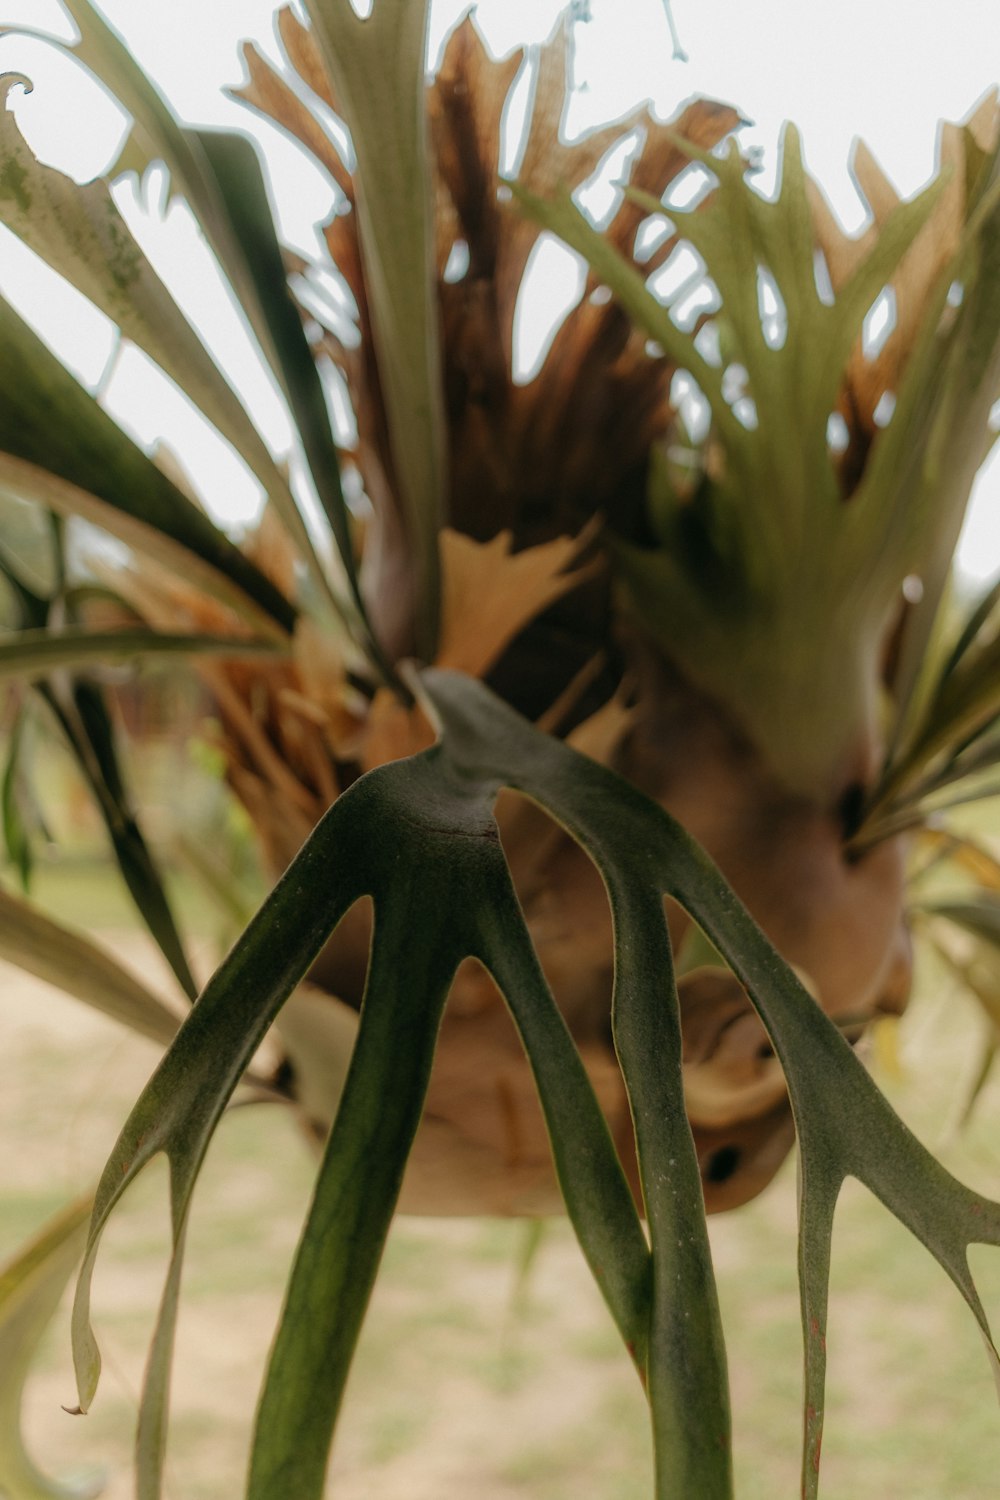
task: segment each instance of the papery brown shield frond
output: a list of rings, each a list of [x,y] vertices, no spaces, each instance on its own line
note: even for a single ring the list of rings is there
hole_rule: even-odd
[[[339,115],[341,111],[334,93],[332,84],[310,30],[298,18],[290,7],[286,6],[279,11],[277,18],[277,28],[286,55],[294,70],[318,98],[329,108]]]
[[[569,94],[567,37],[565,16],[548,42],[539,49],[536,77],[521,161],[518,171],[519,180],[539,196],[547,197],[561,187],[575,190],[587,180],[607,153],[635,129],[645,111],[640,109],[622,120],[598,128],[568,143],[563,136],[562,125]],[[530,254],[541,233],[538,227],[521,214],[512,215],[498,252],[496,273],[498,309],[507,358],[511,358],[516,301]]]
[[[302,144],[327,171],[348,201],[353,201],[353,181],[340,152],[318,117],[295,92],[253,43],[246,42],[241,49],[248,76],[248,81],[230,92],[233,97],[239,99],[282,127]]]
[[[875,411],[884,394],[895,394],[917,337],[927,315],[928,301],[957,252],[968,213],[974,174],[973,154],[993,151],[1000,136],[1000,105],[996,90],[989,91],[963,123],[942,122],[938,141],[938,173],[943,185],[930,216],[902,258],[889,284],[894,295],[895,324],[875,356],[865,351],[859,338],[847,366],[839,407],[848,427],[849,443],[840,465],[846,493],[851,493],[863,467],[868,448],[877,430]],[[840,225],[818,185],[810,178],[808,185],[816,240],[825,260],[834,292],[838,292],[872,249],[883,226],[902,199],[865,142],[856,143],[851,172],[872,219],[859,235],[848,235]]]
[[[432,137],[440,177],[450,199],[458,229],[465,238],[469,249],[469,278],[475,280],[495,277],[501,228],[501,212],[497,194],[501,146],[501,123],[504,106],[524,60],[523,48],[516,50],[500,63],[492,60],[470,16],[453,31],[428,98]]]
[[[578,546],[567,536],[511,554],[512,536],[503,531],[487,543],[479,543],[447,527],[441,534],[443,596],[439,648],[435,664],[482,678],[511,641],[532,618],[580,583],[583,573],[569,570]]]

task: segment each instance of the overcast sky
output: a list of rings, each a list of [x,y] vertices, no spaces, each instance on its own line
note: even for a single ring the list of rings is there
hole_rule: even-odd
[[[690,94],[703,93],[730,101],[754,122],[744,139],[761,146],[772,163],[781,120],[793,118],[802,130],[808,164],[849,228],[861,223],[862,211],[846,167],[853,136],[864,137],[902,192],[914,192],[933,169],[936,121],[961,117],[1000,76],[1000,15],[996,0],[964,0],[947,7],[934,0],[841,0],[830,6],[801,0],[673,0],[673,19],[688,61],[674,59],[664,0],[590,0],[590,21],[575,28],[576,91],[567,123],[570,134],[622,113],[645,96],[667,117]],[[250,35],[275,57],[270,0],[104,0],[101,6],[186,119],[208,123],[233,122],[235,107],[219,93],[241,76],[236,42]],[[38,80],[34,95],[12,98],[21,125],[37,152],[83,178],[105,167],[121,135],[123,121],[66,67],[55,66],[44,44],[0,39],[0,66],[23,69]],[[104,399],[124,423],[146,442],[163,433],[181,450],[201,487],[229,496],[231,514],[249,516],[257,503],[254,487],[224,446],[205,435],[185,404],[134,351],[126,351],[111,368]],[[158,268],[174,263],[175,290],[234,366],[246,400],[268,437],[279,449],[289,441],[286,421],[264,377],[255,370],[236,317],[217,295],[212,273],[182,214],[173,213],[159,234]],[[0,240],[0,288],[16,299],[82,378],[94,384],[108,371],[115,335],[103,318],[44,275],[6,233]],[[301,153],[264,124],[254,127],[266,142],[275,196],[286,235],[304,246],[331,201],[321,178],[302,169]],[[477,15],[490,44],[499,52],[546,37],[563,7],[558,0],[480,0]],[[983,478],[960,553],[964,569],[980,579],[1000,568],[1000,465]],[[20,21],[72,36],[57,0],[0,0],[0,23]],[[432,0],[431,60],[465,6],[458,0]],[[534,300],[545,304],[560,294],[540,277]],[[541,335],[525,329],[526,364]]]

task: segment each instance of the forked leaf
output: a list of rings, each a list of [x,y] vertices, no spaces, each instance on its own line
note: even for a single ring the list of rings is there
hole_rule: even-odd
[[[806,1429],[803,1494],[816,1496],[822,1418],[830,1228],[843,1178],[854,1174],[930,1249],[960,1289],[994,1350],[965,1256],[970,1242],[1000,1243],[1000,1208],[960,1186],[905,1129],[835,1027],[784,965],[708,859],[673,819],[603,767],[534,730],[477,682],[433,670],[420,679],[443,728],[434,749],[364,776],[336,802],[207,989],[134,1110],[102,1178],[73,1321],[82,1406],[93,1397],[100,1362],[89,1324],[89,1282],[101,1232],[117,1199],[144,1164],[161,1149],[169,1154],[175,1249],[151,1361],[140,1430],[140,1500],[159,1494],[167,1378],[184,1230],[193,1186],[209,1136],[264,1029],[339,918],[360,895],[374,895],[376,936],[356,1047],[295,1265],[259,1413],[249,1491],[253,1500],[288,1492],[309,1500],[321,1495],[332,1423],[420,1110],[445,991],[460,958],[475,956],[490,969],[508,1000],[535,1073],[566,1203],[591,1267],[648,1383],[655,1441],[658,1500],[725,1500],[732,1494],[725,1367],[695,1154],[683,1105],[679,1025],[662,900],[667,894],[689,911],[750,993],[784,1066],[799,1132],[802,1181],[800,1260],[806,1352]],[[620,1167],[580,1060],[541,974],[503,859],[490,809],[501,785],[523,792],[552,813],[595,860],[608,887],[615,927],[614,1033],[633,1112],[651,1248],[647,1249]]]
[[[851,347],[858,337],[865,314],[931,212],[940,188],[936,185],[898,209],[833,305],[821,301],[815,281],[813,236],[798,134],[788,125],[783,134],[778,198],[766,200],[746,181],[746,163],[734,141],[722,157],[711,156],[678,137],[677,146],[718,178],[714,194],[694,211],[669,211],[679,234],[699,251],[723,300],[716,319],[725,336],[727,357],[715,367],[699,353],[695,334],[682,330],[645,282],[644,275],[606,241],[566,193],[544,202],[512,182],[515,195],[528,214],[583,255],[640,327],[656,340],[675,364],[693,374],[707,399],[726,451],[727,464],[744,494],[765,496],[744,521],[745,543],[751,552],[769,538],[780,550],[795,542],[807,506],[811,530],[825,530],[842,511],[827,448],[826,425]],[[780,344],[769,343],[763,331],[757,280],[746,273],[748,256],[772,276],[784,303],[790,331]],[[744,425],[724,390],[727,365],[743,365],[756,411],[753,423]],[[662,202],[634,188],[628,195],[651,215],[663,215]],[[798,442],[788,441],[788,421],[795,420]]]
[[[87,0],[70,0],[69,9],[82,35],[75,49],[134,116],[134,131],[116,168],[142,170],[161,158],[169,169],[171,190],[185,196],[225,274],[292,409],[321,502],[333,528],[361,622],[368,628],[355,574],[348,513],[340,488],[337,457],[318,373],[289,293],[266,191],[252,142],[236,132],[184,130],[116,32]],[[96,182],[80,189],[6,142],[2,149],[13,164],[12,227],[102,308],[181,385],[247,460],[267,492],[325,599],[341,614],[346,606],[332,586],[290,488],[239,402],[153,272],[120,217],[105,184]],[[376,662],[391,675],[367,631]],[[69,248],[65,239],[67,218],[70,224]]]
[[[185,197],[235,290],[257,336],[266,352],[266,331],[256,303],[246,261],[219,198],[214,180],[194,134],[181,126],[170,107],[137,62],[121,37],[89,0],[66,0],[66,6],[81,34],[79,42],[66,47],[110,89],[133,118],[133,128],[112,171],[136,170],[140,176],[150,163],[161,159],[169,169],[171,190]],[[31,29],[11,26],[14,31]]]
[[[591,224],[566,191],[546,201],[511,183],[521,208],[583,256],[635,324],[659,345],[670,362],[693,376],[711,409],[715,457],[693,494],[678,495],[667,481],[649,510],[658,544],[639,546],[614,537],[610,551],[633,612],[701,687],[726,704],[789,785],[812,796],[828,797],[861,745],[874,743],[881,633],[908,565],[906,553],[874,549],[880,567],[870,569],[858,542],[860,503],[845,505],[828,446],[827,427],[852,347],[860,335],[864,316],[934,207],[938,185],[897,208],[832,305],[817,290],[810,212],[797,133],[786,126],[778,197],[766,200],[746,181],[746,163],[734,142],[717,158],[678,138],[678,148],[712,172],[716,187],[693,211],[668,210],[677,236],[699,254],[721,302],[711,319],[724,355],[710,364],[695,329],[686,331],[647,285],[644,274]],[[783,304],[787,328],[780,339],[765,336],[759,281],[766,276]],[[633,190],[629,196],[652,216],[666,211],[658,199]],[[882,512],[896,506],[896,490],[884,485]],[[732,394],[741,380],[747,382],[743,397]]]
[[[909,1132],[861,1065],[848,1043],[778,956],[705,855],[675,821],[610,772],[531,731],[479,686],[429,672],[423,679],[444,722],[444,742],[465,776],[495,774],[543,804],[590,851],[614,894],[613,880],[632,890],[671,896],[694,917],[745,987],[769,1033],[786,1076],[799,1138],[801,1189],[799,1256],[806,1366],[803,1496],[811,1500],[817,1495],[822,1430],[830,1234],[837,1197],[845,1177],[856,1176],[929,1249],[955,1283],[980,1325],[995,1374],[1000,1364],[968,1265],[967,1252],[970,1243],[1000,1244],[1000,1207],[959,1184]]]
[[[447,526],[440,534],[442,585],[440,632],[436,665],[484,678],[505,649],[529,621],[542,614],[558,597],[578,586],[586,575],[584,569],[570,570],[580,546],[579,540],[565,536],[512,553],[513,534],[507,530],[482,543]]]
[[[35,1465],[24,1447],[20,1420],[24,1389],[39,1343],[59,1303],[63,1291],[81,1256],[91,1202],[88,1198],[72,1205],[54,1218],[0,1270],[0,1492],[6,1500],[90,1500],[103,1488],[100,1477],[60,1483],[46,1477]]]
[[[126,148],[126,157],[118,167],[134,166],[137,160],[163,158],[177,180],[177,187],[193,200],[208,192],[203,164],[168,106],[119,35],[90,0],[65,0],[65,5],[80,33],[80,41],[72,46],[75,53],[115,94],[133,117],[135,133],[141,137],[141,155],[137,157]]]
[[[99,1375],[99,1355],[89,1325],[89,1281],[102,1228],[126,1185],[160,1149],[169,1155],[175,1247],[147,1378],[139,1436],[140,1497],[159,1494],[167,1384],[185,1227],[194,1183],[214,1127],[267,1026],[349,906],[374,892],[378,938],[354,1057],[303,1250],[295,1302],[316,1269],[323,1285],[308,1290],[310,1339],[275,1351],[279,1367],[290,1358],[299,1395],[256,1459],[258,1475],[280,1469],[292,1492],[305,1497],[321,1484],[330,1429],[419,1114],[444,995],[459,959],[487,946],[483,922],[500,923],[517,946],[496,960],[526,986],[516,1013],[539,1077],[571,1212],[620,1325],[642,1363],[649,1273],[646,1244],[614,1149],[581,1062],[542,979],[514,897],[488,807],[494,788],[457,786],[439,750],[366,776],[335,803],[207,988],[136,1107],[102,1179],[73,1321],[81,1406],[89,1406]],[[486,872],[487,900],[463,922],[459,895]],[[357,1226],[346,1238],[317,1238],[334,1203],[341,1223]]]
[[[923,535],[925,544],[913,567],[923,581],[923,597],[904,624],[894,688],[901,704],[889,762],[876,800],[880,808],[892,796],[924,754],[919,741],[938,724],[925,699],[922,665],[939,623],[938,616],[971,485],[986,455],[990,411],[1000,389],[1000,153],[994,151],[963,237],[959,255],[939,283],[899,387],[893,419],[875,447],[864,483],[872,498],[891,483],[898,489],[898,504],[876,543],[886,558]],[[945,315],[946,299],[954,284],[960,284],[963,300],[952,320]],[[942,663],[942,680],[946,682],[950,664]]]
[[[110,952],[58,922],[28,902],[0,888],[0,958],[53,985],[161,1045],[170,1045],[181,1020],[154,992],[113,958]]]

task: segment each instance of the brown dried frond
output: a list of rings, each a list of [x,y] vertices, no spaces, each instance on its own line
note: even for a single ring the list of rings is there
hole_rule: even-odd
[[[846,491],[850,494],[863,469],[865,457],[878,428],[875,412],[883,395],[896,393],[920,330],[925,323],[931,297],[940,290],[942,277],[958,252],[974,186],[976,159],[994,150],[1000,137],[1000,98],[996,89],[989,91],[962,123],[941,122],[938,145],[938,177],[943,185],[929,217],[902,258],[890,282],[895,304],[895,325],[875,356],[866,353],[859,338],[850,357],[838,407],[848,427],[849,441],[841,462]],[[808,183],[816,241],[825,259],[834,293],[839,291],[872,249],[886,221],[902,199],[865,142],[857,142],[851,164],[855,183],[870,213],[870,221],[859,235],[849,235],[841,226],[818,185],[811,178]]]
[[[506,203],[500,179],[502,116],[514,82],[526,63],[523,49],[499,61],[490,56],[470,16],[453,31],[427,97],[436,184],[437,249],[450,465],[449,524],[482,542],[510,529],[515,550],[577,533],[596,512],[634,517],[641,509],[650,443],[669,425],[671,366],[651,353],[615,304],[587,294],[562,323],[536,377],[523,386],[512,375],[513,328],[518,298],[539,228]],[[687,105],[671,123],[656,121],[644,106],[626,118],[568,142],[561,133],[568,92],[566,40],[562,26],[538,52],[519,175],[536,194],[581,186],[615,145],[634,135],[636,147],[628,169],[632,182],[659,197],[690,163],[675,137],[677,133],[708,150],[740,123],[736,111],[704,100]],[[326,247],[357,304],[359,341],[351,348],[331,327],[324,345],[347,382],[359,427],[358,466],[384,535],[394,504],[395,483],[369,320],[356,214],[341,211],[325,226]],[[269,64],[248,55],[252,78],[246,96],[308,144],[295,90],[276,88]],[[333,107],[319,54],[309,34],[289,12],[281,12],[279,30],[289,64],[315,93]],[[623,200],[607,232],[627,253],[634,254],[636,233],[647,214]],[[449,257],[456,244],[469,254],[464,274],[445,277]],[[670,248],[660,247],[645,267],[650,274]],[[330,150],[324,131],[317,160]]]
[[[353,183],[340,151],[318,117],[289,85],[253,43],[244,43],[241,50],[248,74],[248,81],[230,93],[284,128],[305,147],[327,171],[348,200],[353,202]]]

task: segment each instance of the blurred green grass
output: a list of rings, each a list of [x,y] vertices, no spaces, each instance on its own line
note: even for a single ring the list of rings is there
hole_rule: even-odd
[[[517,1279],[527,1228],[512,1222],[408,1220],[395,1227],[352,1377],[333,1462],[330,1491],[341,1500],[576,1500],[650,1500],[651,1469],[642,1396],[565,1223],[548,1225],[524,1286]],[[830,1321],[830,1378],[823,1500],[983,1500],[996,1494],[1000,1462],[1000,1414],[978,1333],[955,1292],[926,1253],[856,1183],[847,1185],[837,1219]],[[177,1357],[168,1500],[217,1500],[239,1493],[258,1385],[315,1164],[309,1149],[285,1111],[271,1106],[238,1110],[224,1122],[205,1169],[192,1228]],[[55,1208],[92,1181],[154,1059],[155,1051],[67,1000],[6,970],[5,1089],[0,1092],[0,1255],[5,1255]],[[798,1494],[800,1350],[795,1262],[795,1169],[792,1161],[759,1202],[711,1223],[731,1365],[739,1500],[778,1500]],[[167,1234],[165,1173],[155,1164],[130,1194],[109,1232],[96,1283],[94,1305],[107,1368],[98,1401],[86,1421],[67,1418],[59,1408],[73,1398],[65,1314],[54,1331],[29,1395],[28,1426],[35,1452],[57,1471],[104,1463],[110,1500],[131,1496],[130,1448],[145,1348],[164,1269]],[[898,1072],[883,1068],[882,1082],[912,1126],[966,1180],[1000,1197],[999,1086],[989,1085],[964,1135],[950,1130],[975,1066],[980,1017],[929,965],[902,1031]],[[76,860],[39,871],[39,895],[80,925],[105,928],[125,961],[147,962],[103,867]],[[1000,1257],[984,1251],[976,1260],[986,1304],[1000,1322]]]

